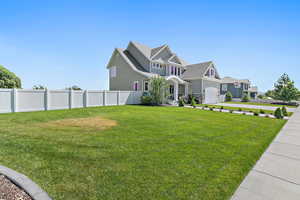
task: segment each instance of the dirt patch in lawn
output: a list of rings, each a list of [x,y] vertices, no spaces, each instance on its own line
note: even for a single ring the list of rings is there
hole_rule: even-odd
[[[53,128],[74,128],[89,129],[104,130],[113,127],[117,125],[117,122],[114,120],[107,119],[97,116],[99,117],[80,118],[74,118],[59,120],[43,123],[39,124],[44,127]]]

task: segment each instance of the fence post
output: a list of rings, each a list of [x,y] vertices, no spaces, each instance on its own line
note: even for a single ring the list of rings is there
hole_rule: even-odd
[[[45,109],[46,111],[51,109],[49,109],[50,103],[50,98],[49,91],[46,87],[45,92]]]
[[[84,107],[88,107],[88,90],[85,90],[84,93]]]
[[[103,106],[106,106],[106,91],[104,89],[103,94]]]
[[[120,105],[120,91],[118,91],[117,94],[117,105]]]
[[[69,109],[73,109],[72,108],[73,104],[72,106],[73,102],[73,91],[70,87],[69,94]]]
[[[12,112],[17,112],[17,89],[15,88],[13,88],[12,93]]]

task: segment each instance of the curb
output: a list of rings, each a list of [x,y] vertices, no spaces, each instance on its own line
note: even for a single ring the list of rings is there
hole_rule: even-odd
[[[46,192],[42,189],[39,186],[26,176],[15,171],[11,169],[0,165],[0,174],[4,175],[5,176],[15,184],[25,191],[25,192],[29,194],[30,197],[34,200],[52,200]]]

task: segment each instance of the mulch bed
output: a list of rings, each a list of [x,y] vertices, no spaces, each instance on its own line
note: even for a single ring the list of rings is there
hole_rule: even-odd
[[[32,200],[32,198],[23,190],[17,186],[4,176],[0,174],[0,200]]]

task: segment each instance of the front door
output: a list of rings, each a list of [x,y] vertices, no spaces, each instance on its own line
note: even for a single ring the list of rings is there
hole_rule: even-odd
[[[174,85],[170,85],[169,91],[170,95],[170,98],[174,100]]]

